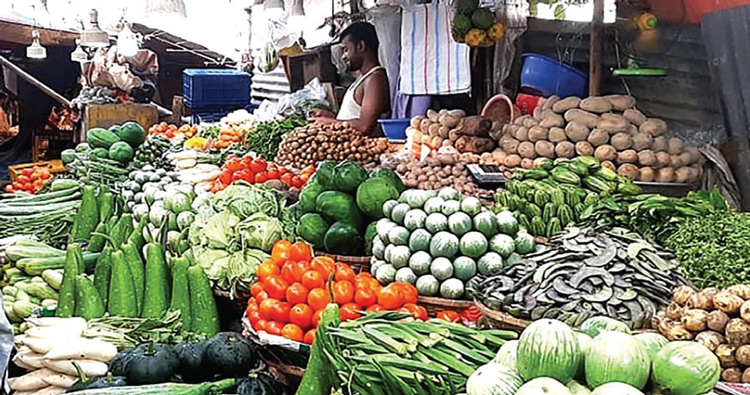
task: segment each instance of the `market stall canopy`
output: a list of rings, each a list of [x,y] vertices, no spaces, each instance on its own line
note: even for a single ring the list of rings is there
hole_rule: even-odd
[[[195,57],[201,58],[203,62],[208,65],[219,65],[232,66],[237,62],[231,55],[223,54],[199,44],[163,30],[145,25],[140,23],[134,23],[131,30],[142,35],[146,38],[144,45],[149,48],[160,54],[160,56],[174,57],[178,63],[187,63],[191,64],[195,62]]]
[[[75,41],[78,37],[78,33],[72,30],[48,28],[41,27],[18,21],[5,17],[0,17],[0,41],[22,44],[30,44],[32,39],[32,30],[36,30],[39,32],[41,45],[46,46],[66,46],[75,47]]]

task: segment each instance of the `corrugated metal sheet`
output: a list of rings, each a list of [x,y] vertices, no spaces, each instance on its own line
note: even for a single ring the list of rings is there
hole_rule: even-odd
[[[252,79],[252,86],[251,96],[253,104],[260,104],[262,101],[267,100],[274,102],[279,100],[283,96],[290,93],[290,87],[283,69],[280,67],[269,73],[261,73],[256,71]]]
[[[650,116],[661,118],[669,122],[673,129],[695,141],[715,141],[723,137],[723,125],[720,106],[711,82],[707,59],[699,25],[665,25],[660,27],[658,51],[638,54],[643,66],[666,69],[668,75],[663,77],[615,77],[610,72],[617,67],[616,37],[612,32],[608,33],[604,42],[603,59],[605,74],[601,91],[608,93],[630,93],[638,99],[638,107]],[[543,54],[572,64],[580,70],[588,72],[589,52],[589,31],[587,25],[530,20],[529,29],[523,39],[523,51]],[[627,39],[622,34],[619,39],[622,48],[627,49]],[[626,64],[625,53],[621,49],[619,55],[623,68]]]

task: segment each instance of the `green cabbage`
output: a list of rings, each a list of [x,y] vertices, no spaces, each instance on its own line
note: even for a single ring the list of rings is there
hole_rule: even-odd
[[[248,218],[242,221],[239,225],[239,232],[241,237],[242,243],[245,247],[257,248],[269,252],[275,243],[285,237],[285,232],[283,224],[279,219],[271,217],[262,213],[255,213]]]

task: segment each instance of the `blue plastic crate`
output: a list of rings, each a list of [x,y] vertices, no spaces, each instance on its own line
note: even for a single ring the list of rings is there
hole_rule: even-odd
[[[227,69],[185,69],[183,73],[183,95],[186,106],[192,109],[209,110],[215,108],[225,108],[229,106],[237,106],[242,107],[250,103],[251,97],[251,79],[248,73]]]

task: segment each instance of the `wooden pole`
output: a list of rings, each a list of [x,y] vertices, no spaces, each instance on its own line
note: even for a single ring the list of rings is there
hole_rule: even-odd
[[[65,106],[69,108],[70,107],[70,103],[67,99],[56,92],[37,79],[8,60],[2,56],[0,56],[0,64],[7,67],[16,73],[22,78],[32,85],[36,87],[46,94]]]
[[[589,96],[599,96],[601,93],[602,67],[602,28],[604,16],[604,0],[594,0],[594,13],[591,25],[590,44],[590,60],[589,83]]]

